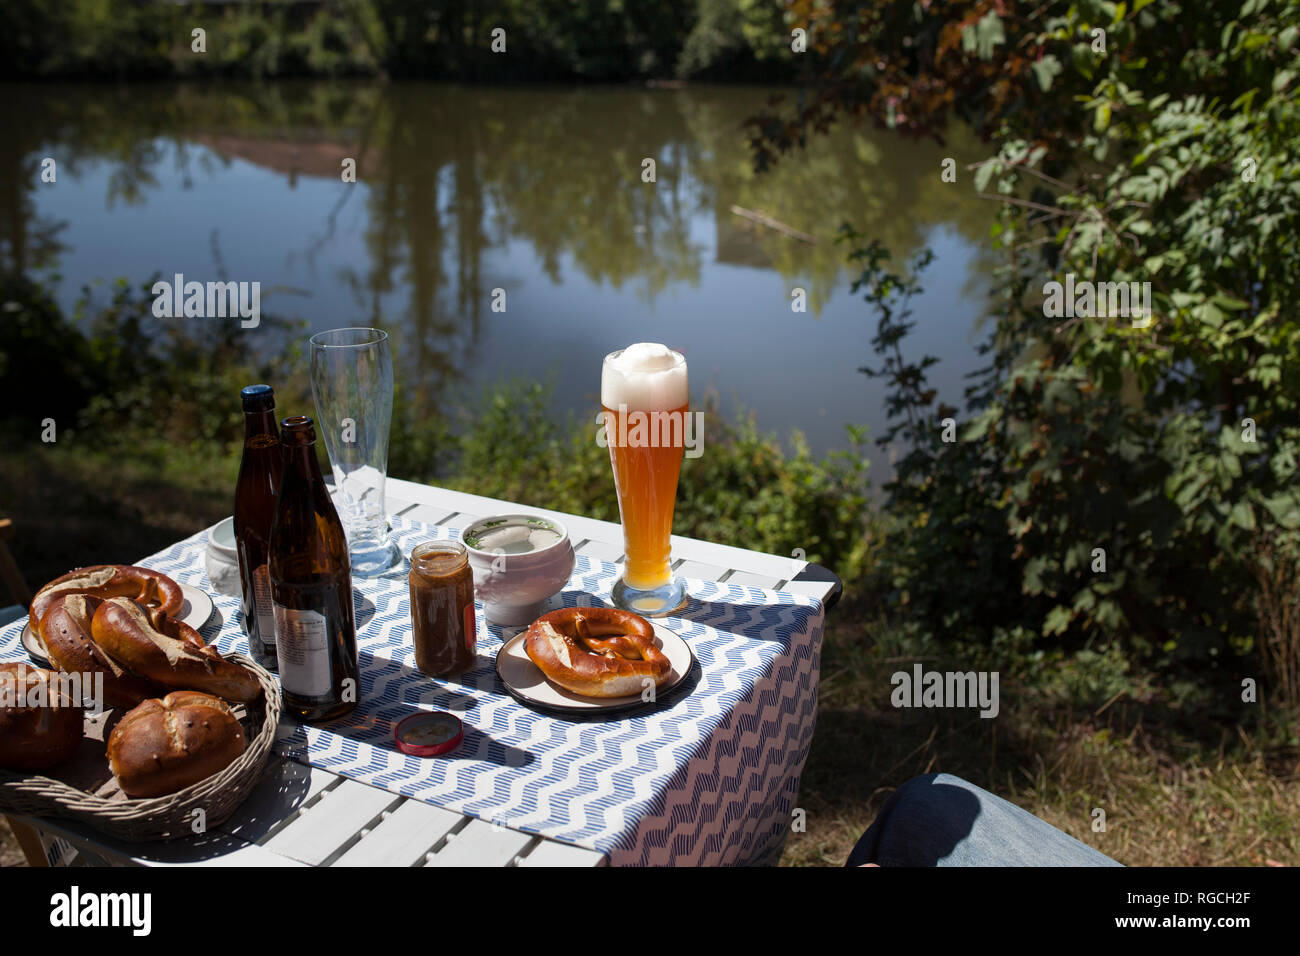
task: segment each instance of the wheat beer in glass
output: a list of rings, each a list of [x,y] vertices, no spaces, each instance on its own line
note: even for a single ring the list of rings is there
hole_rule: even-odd
[[[609,451],[624,534],[626,561],[623,575],[612,590],[613,604],[646,616],[660,616],[680,609],[685,602],[684,582],[672,575],[670,539],[678,481],[685,448],[689,402],[687,366],[683,355],[656,343],[639,343],[607,355],[603,364],[601,397],[605,438]]]

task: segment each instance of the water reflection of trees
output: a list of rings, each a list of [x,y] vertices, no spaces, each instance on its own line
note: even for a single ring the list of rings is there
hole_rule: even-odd
[[[945,148],[869,130],[839,130],[760,176],[754,173],[740,123],[761,106],[767,91],[743,88],[697,88],[660,92],[609,88],[523,89],[292,82],[269,85],[178,85],[119,88],[9,87],[0,158],[0,254],[4,267],[26,271],[57,264],[61,223],[39,220],[34,205],[41,155],[56,155],[61,177],[76,178],[88,162],[109,164],[107,203],[148,203],[162,164],[176,161],[187,179],[241,158],[293,176],[338,177],[338,155],[356,155],[362,196],[339,183],[339,203],[366,202],[366,259],[336,277],[355,297],[359,317],[400,332],[402,358],[426,408],[473,358],[490,313],[491,288],[511,283],[493,272],[492,256],[511,242],[527,242],[542,272],[558,284],[567,265],[594,282],[630,288],[649,301],[676,283],[698,283],[710,252],[697,227],[711,217],[717,238],[741,237],[718,251],[734,264],[773,271],[808,289],[815,309],[845,277],[845,249],[832,240],[844,220],[888,244],[900,258],[919,247],[932,227],[942,223],[979,245],[991,212],[964,187],[941,182],[939,160],[951,154],[961,165],[979,156],[978,145],[959,129]],[[811,245],[751,225],[728,211],[733,204],[756,210],[818,239]],[[333,240],[336,210],[321,209],[321,221],[303,224],[300,253],[308,257]],[[657,162],[657,183],[641,182],[642,159]],[[139,280],[166,264],[141,262]],[[528,306],[512,297],[510,322]]]

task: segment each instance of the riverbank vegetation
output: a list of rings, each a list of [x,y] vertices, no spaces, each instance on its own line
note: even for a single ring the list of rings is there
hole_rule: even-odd
[[[964,408],[939,407],[925,380],[931,360],[908,352],[908,300],[921,288],[927,256],[896,264],[883,244],[848,227],[843,235],[862,271],[856,286],[878,314],[873,373],[891,383],[892,433],[910,448],[887,487],[888,531],[872,574],[902,660],[935,654],[961,668],[995,669],[1034,696],[1014,773],[1003,779],[991,740],[978,779],[1017,791],[1032,809],[1046,806],[1080,783],[1066,829],[1104,849],[1117,840],[1087,833],[1086,805],[1142,810],[1124,824],[1125,862],[1250,862],[1210,833],[1213,819],[1256,847],[1270,844],[1270,820],[1294,819],[1300,709],[1300,484],[1295,480],[1300,443],[1300,327],[1293,314],[1300,264],[1296,241],[1299,165],[1291,150],[1300,116],[1295,93],[1300,5],[1294,2],[1047,3],[1030,15],[968,0],[868,12],[849,3],[792,3],[831,66],[795,111],[772,110],[750,123],[759,166],[783,161],[808,134],[853,114],[912,135],[937,135],[949,111],[967,117],[992,140],[991,156],[956,177],[1002,204],[992,238],[1000,257],[986,370],[972,381]],[[1118,312],[1077,300],[1063,316],[1045,305],[1053,284],[1145,283],[1151,308]],[[1059,673],[1074,715],[1052,727],[1049,690]],[[1207,788],[1222,795],[1196,809]]]
[[[0,76],[157,78],[161,77],[418,76],[422,78],[489,82],[671,80],[686,78],[777,81],[794,77],[796,71],[783,9],[776,0],[667,0],[655,3],[624,3],[614,0],[330,0],[287,4],[275,2],[140,3],[133,0],[70,0],[55,5],[38,0],[12,0],[6,7],[6,30],[0,39]],[[204,30],[200,50],[192,31]]]
[[[890,513],[902,522],[885,566],[893,605],[921,630],[999,653],[1019,645],[1076,650],[1114,644],[1131,660],[1167,676],[1172,693],[1203,694],[1202,703],[1249,724],[1257,708],[1241,681],[1259,674],[1275,702],[1296,684],[1294,649],[1278,671],[1264,620],[1281,619],[1256,581],[1295,564],[1300,526],[1300,379],[1285,372],[1300,363],[1300,327],[1288,313],[1300,276],[1295,236],[1300,200],[1292,189],[1300,164],[1286,149],[1300,121],[1293,85],[1300,59],[1290,41],[1300,27],[1300,4],[1255,4],[1256,18],[1195,0],[1181,4],[1061,4],[1058,16],[1032,22],[980,14],[980,3],[948,3],[907,30],[908,45],[934,49],[972,40],[902,83],[894,99],[924,99],[901,114],[884,100],[869,108],[919,134],[942,118],[944,97],[980,114],[998,149],[970,175],[975,187],[1004,200],[993,240],[1001,255],[987,370],[971,383],[966,409],[936,408],[925,382],[926,359],[906,356],[906,304],[920,270],[891,267],[886,249],[848,232],[863,270],[857,285],[880,314],[876,343],[898,421],[894,433],[911,449],[888,488]],[[1049,316],[1043,297],[1067,276],[1081,283],[1147,283],[1153,304],[1146,314],[1080,310],[1067,319]],[[863,99],[827,99],[791,122],[802,125]],[[1184,58],[1166,55],[1171,30],[1182,33]],[[857,57],[887,53],[853,40]],[[837,41],[830,23],[819,35],[832,48]],[[961,430],[945,441],[945,418]]]

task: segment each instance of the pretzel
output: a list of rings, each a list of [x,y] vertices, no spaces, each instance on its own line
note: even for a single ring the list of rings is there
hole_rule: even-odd
[[[600,698],[624,697],[642,693],[648,679],[657,688],[670,678],[672,664],[655,643],[653,627],[643,618],[633,613],[613,608],[565,608],[543,615],[529,627],[525,640],[525,650],[529,657],[550,681],[578,695]]]
[[[62,672],[87,674],[104,673],[104,702],[110,707],[133,707],[145,700],[160,695],[161,686],[132,673],[106,653],[92,637],[92,620],[102,601],[85,594],[76,593],[57,597],[51,604],[43,617],[39,634],[51,664]]]
[[[185,602],[181,587],[169,577],[147,568],[122,565],[96,565],[73,570],[50,582],[40,589],[32,599],[29,615],[32,630],[40,636],[42,619],[56,599],[71,594],[82,594],[101,599],[116,597],[127,597],[146,609],[153,621],[157,622],[161,614],[170,617],[178,616]]]
[[[171,689],[200,691],[234,701],[253,701],[261,694],[261,685],[253,673],[241,665],[227,660],[215,649],[205,644],[195,630],[183,622],[164,617],[153,622],[140,606],[127,598],[115,597],[105,601],[95,610],[91,623],[91,633],[95,643],[111,657],[136,673]]]

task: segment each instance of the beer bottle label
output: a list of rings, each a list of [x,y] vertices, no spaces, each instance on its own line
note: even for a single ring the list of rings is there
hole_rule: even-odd
[[[326,616],[316,611],[289,609],[275,603],[274,610],[278,670],[284,691],[302,697],[319,697],[329,694],[332,688],[328,627]]]
[[[259,639],[263,645],[274,647],[276,640],[276,626],[269,573],[269,566],[264,564],[255,569],[253,576],[254,597]]]

